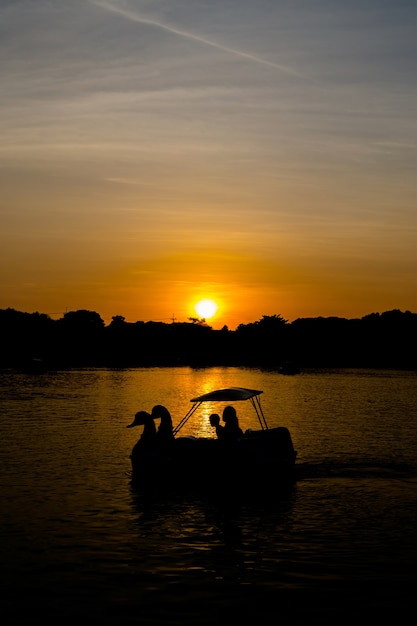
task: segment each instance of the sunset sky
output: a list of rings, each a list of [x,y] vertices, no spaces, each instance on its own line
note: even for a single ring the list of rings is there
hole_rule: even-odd
[[[0,307],[61,317],[65,311],[88,309],[98,312],[107,324],[117,314],[129,321],[186,321],[195,315],[194,304],[202,298],[213,299],[219,306],[209,325],[231,328],[279,313],[288,321],[301,317],[336,316],[351,318],[393,309],[417,311],[416,64],[416,6],[414,0],[23,0],[0,0]]]

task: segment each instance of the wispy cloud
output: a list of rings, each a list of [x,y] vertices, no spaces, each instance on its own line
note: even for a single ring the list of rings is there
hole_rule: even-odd
[[[140,180],[123,178],[117,177],[108,177],[103,180],[109,182],[123,185],[144,186],[152,186],[153,184],[152,182]]]
[[[285,65],[278,64],[258,56],[220,44],[216,42],[184,30],[172,26],[157,20],[144,17],[133,11],[104,0],[90,0],[91,4],[113,13],[120,15],[129,20],[142,24],[151,25],[181,37],[195,41],[204,45],[212,47],[252,62],[268,66],[289,75],[300,78],[306,78],[305,76],[293,69]]]

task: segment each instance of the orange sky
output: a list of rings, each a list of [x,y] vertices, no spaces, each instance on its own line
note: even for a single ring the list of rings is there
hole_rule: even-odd
[[[266,315],[280,314],[287,320],[310,316],[358,317],[395,308],[416,311],[416,274],[415,7],[401,0],[386,8],[374,0],[350,3],[317,1],[312,12],[310,3],[257,3],[233,0],[185,3],[176,0],[52,3],[24,1],[1,8],[0,66],[2,114],[0,156],[0,307],[43,312],[59,318],[66,310],[87,309],[97,311],[108,324],[115,314],[130,320],[185,320],[196,315],[194,305],[199,298],[214,298],[220,307],[209,323],[216,328],[255,321]]]

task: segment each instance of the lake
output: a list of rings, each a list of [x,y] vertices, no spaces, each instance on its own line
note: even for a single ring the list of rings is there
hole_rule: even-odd
[[[414,605],[417,579],[417,373],[408,371],[354,370],[307,371],[295,376],[284,376],[275,372],[241,368],[186,368],[102,369],[60,371],[31,376],[10,371],[0,372],[1,437],[0,532],[3,608],[8,624],[23,624],[30,620],[49,624],[78,619],[106,625],[138,624],[151,626],[228,624],[243,620],[261,624],[279,623],[281,618],[296,623],[340,623],[354,619],[405,618]],[[284,493],[259,501],[216,501],[199,494],[138,494],[130,484],[130,452],[142,429],[126,429],[139,409],[150,411],[154,404],[165,404],[177,425],[189,408],[191,398],[219,387],[240,386],[263,390],[262,404],[269,426],[288,426],[297,452],[297,481]],[[181,434],[215,436],[207,418],[215,407],[210,407],[198,418],[188,421]],[[237,403],[241,428],[253,427],[250,403]],[[180,485],[187,477],[173,475],[170,479]]]

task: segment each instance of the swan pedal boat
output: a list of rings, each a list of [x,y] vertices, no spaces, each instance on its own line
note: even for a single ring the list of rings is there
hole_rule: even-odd
[[[161,441],[155,445],[143,443],[143,435],[134,448],[130,457],[132,466],[132,484],[138,485],[173,484],[194,484],[198,486],[208,485],[214,487],[220,484],[232,486],[238,484],[255,487],[287,484],[294,479],[294,472],[297,452],[294,448],[289,430],[282,426],[269,428],[262,409],[260,397],[263,391],[239,387],[232,387],[223,389],[218,389],[191,399],[192,406],[177,426],[172,429],[172,439],[165,441]],[[204,403],[233,403],[243,401],[250,401],[260,426],[255,429],[247,429],[240,438],[232,442],[226,442],[214,437],[178,436],[181,429]],[[170,422],[170,413],[163,406],[158,405],[167,415]],[[163,421],[163,415],[154,415],[161,418],[161,429]],[[153,422],[150,426],[155,429]]]

